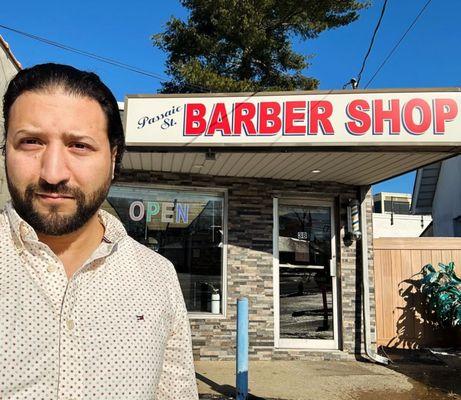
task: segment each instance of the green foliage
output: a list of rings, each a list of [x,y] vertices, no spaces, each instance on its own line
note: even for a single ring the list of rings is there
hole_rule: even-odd
[[[358,11],[369,4],[358,0],[183,0],[180,3],[191,12],[186,22],[174,17],[168,21],[165,31],[152,36],[154,45],[168,53],[167,64],[167,73],[172,77],[171,81],[162,84],[162,93],[183,93],[200,91],[199,87],[204,87],[213,92],[230,92],[272,90],[309,90],[317,88],[319,82],[314,78],[304,76],[301,71],[308,67],[308,57],[294,51],[292,47],[292,39],[306,40],[315,38],[325,30],[345,26],[358,18]]]
[[[457,277],[454,271],[454,263],[452,261],[447,265],[440,263],[438,271],[430,264],[425,265],[421,272],[424,277],[419,281],[421,293],[425,296],[428,307],[442,327],[452,327],[461,326],[461,279]]]

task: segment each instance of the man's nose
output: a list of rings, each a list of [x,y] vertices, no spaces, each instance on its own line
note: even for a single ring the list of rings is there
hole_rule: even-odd
[[[70,178],[70,172],[66,155],[66,151],[65,147],[58,144],[49,144],[46,149],[44,153],[42,154],[40,178],[44,180],[50,184],[58,184],[62,182],[67,182]]]

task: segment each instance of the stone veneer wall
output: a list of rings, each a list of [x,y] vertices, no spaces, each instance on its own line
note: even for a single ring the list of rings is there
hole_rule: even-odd
[[[343,241],[346,217],[346,200],[358,197],[358,188],[329,182],[305,182],[264,179],[254,179],[171,173],[124,170],[118,181],[133,183],[139,182],[183,187],[226,188],[228,192],[227,311],[225,319],[209,318],[191,319],[194,359],[233,360],[235,355],[236,321],[236,302],[239,297],[246,296],[249,300],[249,310],[250,358],[256,360],[279,359],[350,359],[362,352],[363,343],[360,259],[356,256],[361,242],[346,246]],[[338,295],[341,299],[339,307],[340,317],[340,351],[314,351],[283,349],[274,349],[273,280],[273,261],[272,257],[273,237],[273,197],[285,197],[303,197],[334,198],[336,206],[337,243],[338,276],[340,280]],[[371,192],[367,197],[367,206],[371,289],[373,295],[373,267]],[[372,294],[372,329],[374,333],[374,298]]]

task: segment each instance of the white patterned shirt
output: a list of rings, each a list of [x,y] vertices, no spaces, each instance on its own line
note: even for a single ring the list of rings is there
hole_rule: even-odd
[[[0,216],[0,399],[49,400],[117,399],[124,400],[193,400],[198,398],[192,357],[190,327],[184,302],[175,270],[169,261],[129,237],[120,221],[101,210],[98,216],[105,227],[104,240],[82,267],[68,280],[63,264],[47,245],[39,241],[35,232],[8,203]]]

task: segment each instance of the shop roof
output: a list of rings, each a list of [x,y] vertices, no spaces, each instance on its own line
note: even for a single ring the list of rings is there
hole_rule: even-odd
[[[3,49],[6,54],[13,64],[18,71],[22,69],[22,65],[20,63],[16,58],[12,52],[9,45],[0,34],[0,45]]]
[[[418,170],[416,176],[412,199],[412,205],[411,212],[415,214],[432,214],[432,205],[436,190],[442,162],[437,162],[419,169]]]

